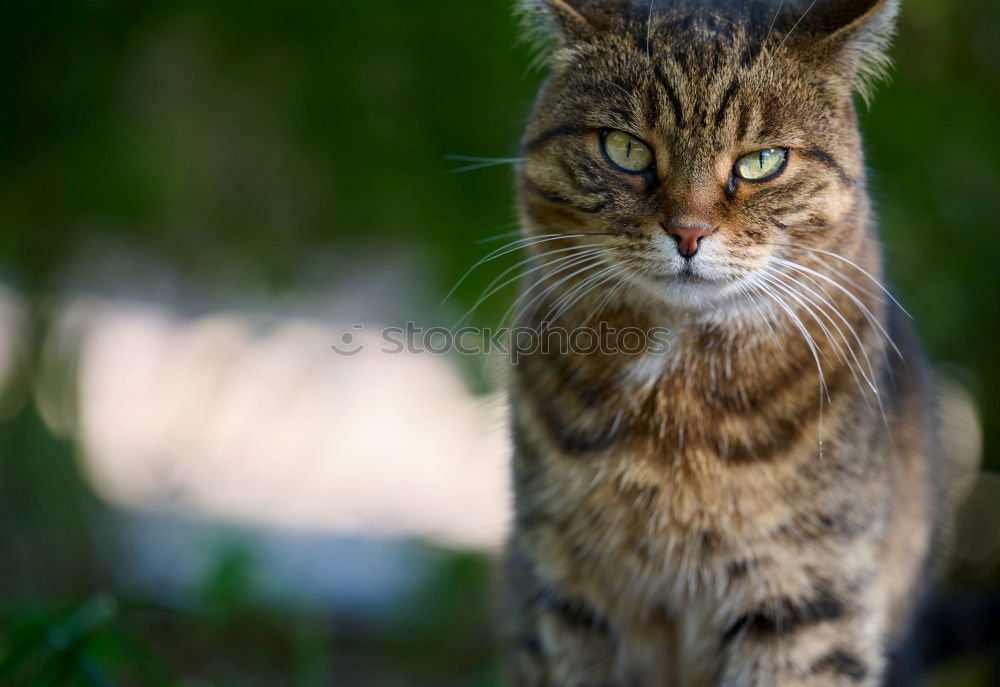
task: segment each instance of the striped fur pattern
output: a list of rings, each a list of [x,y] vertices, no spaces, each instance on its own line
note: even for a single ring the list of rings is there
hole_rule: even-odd
[[[871,210],[852,93],[869,87],[894,22],[895,0],[737,2],[677,0],[538,0],[528,10],[554,38],[548,58],[551,71],[528,123],[518,175],[524,246],[532,257],[517,308],[519,323],[540,331],[589,326],[668,328],[669,350],[618,352],[525,351],[513,366],[511,390],[516,516],[507,556],[505,639],[513,683],[525,687],[597,687],[878,685],[887,679],[891,651],[902,641],[928,575],[942,527],[932,406],[921,354],[902,311],[883,287],[880,248]],[[609,163],[600,143],[607,130],[625,131],[650,147],[655,163],[643,173],[626,173]],[[743,154],[772,147],[788,148],[784,169],[770,181],[736,179],[732,165]],[[711,229],[688,260],[667,227],[696,224]]]

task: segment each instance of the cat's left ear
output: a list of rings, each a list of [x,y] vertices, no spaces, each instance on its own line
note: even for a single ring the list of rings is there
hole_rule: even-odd
[[[802,25],[792,29],[817,57],[833,63],[839,72],[850,79],[851,83],[868,103],[876,83],[887,75],[893,63],[886,52],[894,34],[900,0],[816,0],[804,10],[786,16]]]

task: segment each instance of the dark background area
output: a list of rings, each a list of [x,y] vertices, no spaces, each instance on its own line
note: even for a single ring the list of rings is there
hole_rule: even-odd
[[[88,486],[75,442],[42,420],[36,402],[40,385],[66,383],[65,396],[72,397],[71,376],[40,377],[42,351],[60,298],[89,280],[119,295],[140,299],[163,294],[146,266],[153,262],[177,275],[169,293],[198,309],[199,289],[237,295],[240,303],[275,302],[304,288],[339,288],[329,274],[354,273],[391,261],[411,266],[417,321],[434,322],[432,306],[488,248],[479,240],[515,228],[511,172],[505,165],[456,174],[449,155],[512,157],[541,72],[529,69],[532,51],[519,40],[510,2],[379,0],[212,1],[43,0],[6,6],[0,29],[0,282],[26,305],[23,341],[0,403],[0,685],[499,685],[490,643],[490,556],[413,542],[433,560],[433,572],[390,613],[346,615],[263,600],[254,593],[252,557],[236,543],[221,547],[197,584],[168,600],[137,595],[115,582],[124,553],[105,536],[110,509]],[[1000,368],[997,351],[1000,250],[1000,4],[990,1],[905,0],[892,75],[861,116],[890,279],[936,364],[972,394],[983,418],[986,469],[1000,469]],[[449,305],[461,314],[515,255],[470,275]],[[970,660],[940,673],[935,684],[985,684],[981,664]],[[513,297],[512,288],[485,302],[472,316],[479,325],[494,325]],[[953,584],[970,589],[996,578],[996,564],[956,578]]]

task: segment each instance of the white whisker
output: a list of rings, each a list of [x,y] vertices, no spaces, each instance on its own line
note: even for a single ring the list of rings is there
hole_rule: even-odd
[[[527,305],[524,309],[525,312],[531,312],[535,304],[543,301],[550,294],[561,287],[568,281],[580,274],[600,266],[601,261],[598,255],[595,259],[569,274],[564,276],[557,282],[551,285],[534,297]],[[556,303],[560,302],[567,296],[564,294],[557,299]]]
[[[546,325],[550,325],[557,321],[563,314],[573,306],[580,302],[590,293],[616,276],[614,272],[621,269],[619,264],[611,264],[595,274],[590,276],[567,294],[560,299],[563,303],[554,317],[549,321],[549,316],[557,306],[559,302],[553,306],[542,320]]]
[[[508,308],[501,318],[501,326],[505,325],[509,320],[515,316],[517,311],[530,312],[535,303],[544,298],[568,279],[575,275],[569,275],[550,285],[540,292],[531,297],[531,301],[527,300],[533,291],[544,284],[547,280],[564,273],[568,270],[586,262],[592,263],[587,268],[596,266],[599,262],[600,255],[611,250],[604,248],[594,253],[578,256],[579,260],[569,262],[550,272],[545,273],[533,283],[527,286]]]
[[[553,265],[569,261],[570,265],[589,259],[591,251],[594,255],[608,249],[602,248],[590,248],[583,246],[575,246],[571,248],[552,251],[543,255],[560,252],[573,251],[570,255],[564,256],[551,261],[547,261],[524,272],[517,274],[500,284],[496,284],[502,278],[521,265],[539,259],[533,256],[510,268],[494,279],[477,300],[453,326],[458,328],[481,304],[501,290],[511,284],[522,279],[527,275]]]
[[[898,347],[878,319],[864,303],[853,293],[830,277],[819,272],[803,266],[797,263],[772,256],[773,261],[797,271],[812,275],[830,284],[843,293],[863,312],[870,323],[875,327],[902,360],[903,356]]]
[[[650,47],[651,29],[652,20],[655,2],[655,0],[650,0],[646,29],[646,51],[647,59],[650,59],[651,55]]]
[[[763,293],[769,296],[771,301],[784,311],[788,316],[791,322],[803,337],[815,361],[819,382],[819,398],[818,439],[819,457],[823,457],[823,428],[824,406],[824,395],[829,396],[820,358],[821,354],[812,336],[793,310],[776,291],[773,286],[758,281],[757,283]]]
[[[776,20],[779,15],[784,2],[784,0],[779,0],[777,8],[772,18],[768,31],[764,40],[762,46],[766,45],[766,44],[769,39],[774,27]]]
[[[798,291],[789,285],[776,280],[777,275],[772,272],[771,283],[798,302],[820,327],[827,339],[833,345],[838,356],[845,364],[862,394],[862,398],[868,403],[868,398],[865,392],[866,385],[872,392],[878,403],[880,410],[882,405],[878,389],[874,381],[874,372],[862,343],[862,353],[867,362],[869,375],[862,369],[860,360],[841,329],[824,308],[815,303],[810,297]],[[836,331],[840,337],[839,341],[835,338],[817,314],[821,315]]]
[[[816,4],[817,0],[813,0],[800,17],[791,28],[773,52],[769,61],[769,65],[772,63],[774,58],[787,40]]]
[[[561,239],[567,239],[591,236],[610,236],[610,233],[586,233],[568,234],[553,233],[536,236],[529,236],[510,242],[491,251],[485,256],[471,266],[459,279],[438,304],[437,308],[441,308],[454,294],[464,281],[479,267],[488,262],[527,247]]]
[[[504,165],[518,164],[525,159],[520,157],[508,158],[496,158],[480,157],[460,155],[449,155],[445,156],[447,160],[473,163],[450,170],[451,173],[460,173],[485,168]]]
[[[821,249],[794,244],[774,243],[768,243],[767,245],[786,247],[810,251],[831,257],[841,261],[858,270],[873,283],[906,315],[912,319],[912,316],[882,283],[867,271],[852,261],[837,253]]]

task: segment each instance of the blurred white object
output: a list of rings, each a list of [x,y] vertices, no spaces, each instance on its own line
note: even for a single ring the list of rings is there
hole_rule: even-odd
[[[507,440],[502,400],[477,398],[466,388],[453,359],[428,353],[384,353],[378,325],[367,323],[358,340],[366,349],[350,357],[330,349],[352,325],[339,326],[309,319],[275,320],[228,312],[186,322],[161,306],[81,299],[65,309],[47,346],[62,368],[70,350],[76,359],[76,418],[67,418],[66,402],[43,388],[38,402],[50,425],[79,437],[88,475],[96,490],[109,502],[132,509],[311,532],[371,537],[420,537],[453,546],[492,549],[500,543],[508,518]]]

